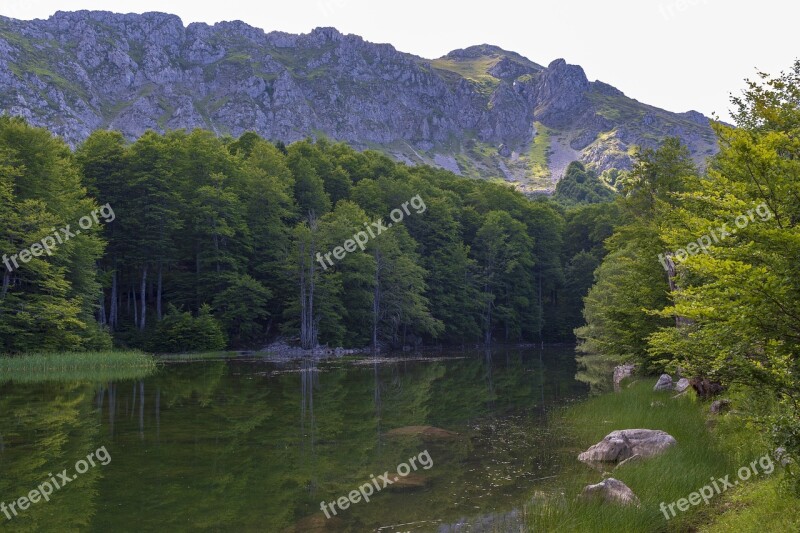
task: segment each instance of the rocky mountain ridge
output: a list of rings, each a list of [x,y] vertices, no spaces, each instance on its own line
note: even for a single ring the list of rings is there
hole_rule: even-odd
[[[579,159],[601,171],[628,168],[634,145],[653,146],[668,135],[682,138],[699,162],[716,150],[708,119],[695,112],[675,114],[636,102],[606,83],[589,81],[582,68],[559,59],[544,67],[518,54],[485,44],[455,51],[437,60],[427,60],[329,28],[319,28],[304,36],[264,31],[241,22],[184,25],[177,16],[159,13],[131,14],[82,11],[57,13],[46,20],[24,21],[0,17],[0,111],[25,118],[35,125],[46,127],[75,145],[97,128],[116,128],[132,139],[148,129],[208,128],[219,134],[237,136],[251,129],[270,139],[288,142],[320,134],[364,148],[378,149],[410,164],[434,164],[468,176],[503,179],[528,192],[550,190],[570,161]]]

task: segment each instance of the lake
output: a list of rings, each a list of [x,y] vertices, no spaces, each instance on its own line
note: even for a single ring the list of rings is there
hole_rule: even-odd
[[[253,357],[164,363],[157,373],[141,381],[0,384],[0,501],[8,505],[36,489],[51,494],[7,516],[0,514],[0,529],[12,531],[67,530],[94,531],[379,531],[383,533],[410,531],[518,531],[524,505],[539,493],[557,493],[559,472],[575,460],[575,446],[551,420],[551,409],[588,395],[588,387],[577,381],[573,346],[390,357],[277,361]],[[335,512],[321,510],[321,502],[336,502]],[[66,469],[70,482],[58,477]]]

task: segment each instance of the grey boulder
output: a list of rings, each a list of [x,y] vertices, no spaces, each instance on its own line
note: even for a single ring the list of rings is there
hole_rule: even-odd
[[[613,463],[620,462],[639,454],[642,458],[650,458],[661,454],[671,447],[677,444],[676,440],[664,431],[643,429],[613,431],[602,440],[578,456],[579,460],[586,463],[608,462]]]
[[[640,503],[639,499],[629,487],[622,482],[613,478],[608,478],[600,483],[593,485],[589,485],[584,488],[581,495],[582,499],[597,500],[607,503],[617,504],[625,506],[633,505],[639,507]]]
[[[674,390],[678,392],[678,393],[682,393],[686,391],[690,386],[690,381],[686,378],[682,378],[674,385]]]

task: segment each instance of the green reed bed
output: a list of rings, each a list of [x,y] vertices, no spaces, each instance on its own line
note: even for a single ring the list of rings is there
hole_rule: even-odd
[[[110,351],[106,352],[85,352],[39,353],[14,356],[0,356],[0,383],[10,381],[21,383],[30,383],[46,381],[103,381],[123,379],[140,379],[152,374],[157,368],[155,359],[150,355],[136,351]]]

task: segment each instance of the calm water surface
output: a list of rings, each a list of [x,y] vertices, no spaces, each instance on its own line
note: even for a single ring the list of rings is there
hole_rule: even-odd
[[[0,531],[342,531],[366,532],[518,530],[519,509],[539,491],[552,490],[563,465],[574,462],[574,452],[562,431],[547,420],[550,408],[587,395],[587,387],[573,379],[576,371],[572,347],[547,347],[543,350],[510,350],[353,361],[270,361],[258,358],[165,364],[158,373],[144,380],[107,383],[0,384],[0,502],[11,503],[67,468],[72,478],[77,462],[102,446],[109,452],[110,463],[89,468],[44,501],[37,502],[10,520],[0,513]],[[334,501],[388,470],[394,476],[398,465],[426,450],[434,464],[428,471],[421,467],[408,478],[416,487],[377,490],[370,503],[362,501],[328,520],[320,509],[320,501]],[[390,431],[411,426],[433,426],[458,434],[450,437],[394,436]]]

